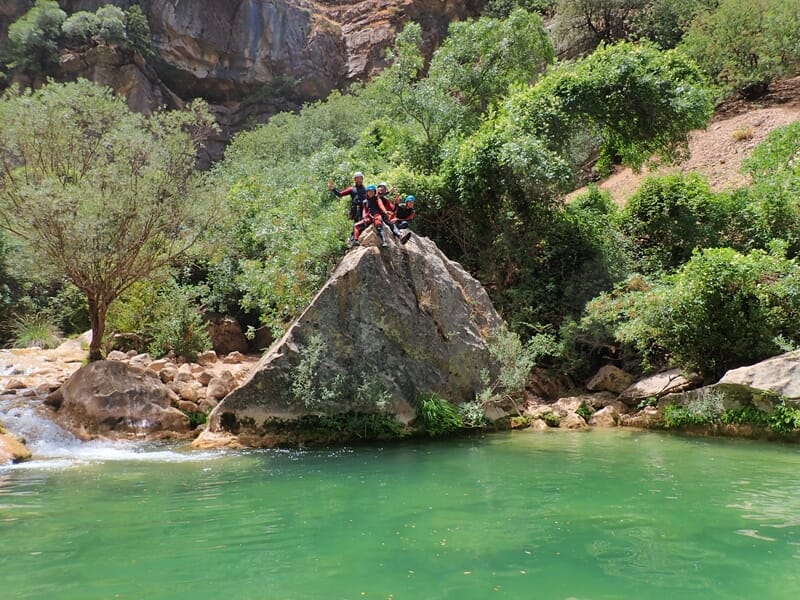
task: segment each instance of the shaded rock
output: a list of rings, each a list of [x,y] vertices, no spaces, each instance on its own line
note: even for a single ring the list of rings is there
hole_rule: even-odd
[[[196,378],[199,383],[203,386],[208,386],[210,382],[214,376],[206,370],[196,374]]]
[[[186,400],[180,400],[177,404],[178,409],[184,412],[193,413],[197,413],[199,410],[198,404],[194,402]]]
[[[217,363],[218,358],[217,353],[213,350],[208,350],[210,351],[203,352],[198,355],[196,360],[199,365],[206,367],[212,366]]]
[[[130,366],[125,363],[105,360],[91,363],[76,371],[64,385],[46,399],[46,403],[57,410],[57,421],[80,436],[119,434],[145,434],[163,431],[184,432],[189,429],[189,420],[183,413],[172,407],[170,391],[152,371]]]
[[[163,383],[168,383],[174,381],[178,373],[178,369],[174,365],[170,364],[163,367],[159,372],[159,377]]]
[[[730,370],[720,379],[719,384],[733,384],[755,389],[773,392],[791,399],[800,399],[800,350],[769,358],[754,365]]]
[[[552,428],[548,425],[545,421],[541,419],[536,419],[531,422],[531,426],[524,431],[530,431],[534,432],[539,431],[546,431]]]
[[[607,428],[619,426],[620,414],[615,406],[610,405],[596,411],[590,418],[588,422],[589,425],[594,427]]]
[[[527,392],[543,399],[549,400],[553,400],[563,395],[566,391],[572,387],[572,383],[565,376],[551,373],[541,368],[534,368],[527,378],[525,387]]]
[[[21,442],[9,434],[0,431],[0,465],[20,462],[28,460],[32,457],[31,451]]]
[[[157,359],[150,362],[147,368],[155,372],[159,372],[166,366],[172,364],[168,360],[161,358],[163,359]]]
[[[587,425],[586,421],[579,415],[575,413],[570,413],[560,420],[559,426],[560,428],[571,429],[585,429]]]
[[[634,383],[635,379],[632,375],[613,365],[605,365],[599,369],[597,373],[586,383],[586,388],[590,391],[606,391],[616,393],[620,393]]]
[[[636,427],[641,428],[657,428],[661,426],[663,421],[661,411],[655,407],[647,407],[633,414],[621,415],[619,422],[620,426]]]
[[[216,355],[224,355],[234,352],[246,353],[249,349],[248,342],[238,321],[232,317],[220,315],[213,315],[208,318],[208,329],[216,359]]]
[[[250,342],[250,352],[262,353],[268,349],[274,341],[274,337],[269,327],[263,326],[262,327],[256,328],[254,337]]]
[[[241,353],[237,351],[233,351],[225,356],[222,362],[225,364],[240,364],[244,361],[244,357]]]
[[[686,375],[679,369],[671,369],[640,380],[621,392],[619,398],[629,406],[636,407],[643,399],[658,398],[670,393],[679,392],[696,387],[702,384],[701,378],[696,375]]]
[[[209,383],[206,392],[206,397],[210,399],[220,400],[232,391],[236,386],[236,382],[234,376],[228,371],[224,371],[218,376],[213,378]]]
[[[218,401],[212,398],[203,398],[198,403],[198,407],[199,411],[204,413],[208,413],[216,407],[218,403]]]
[[[292,324],[282,339],[274,344],[242,385],[228,395],[209,415],[209,430],[262,435],[270,421],[291,420],[310,414],[339,414],[354,411],[376,412],[375,399],[382,396],[387,400],[386,410],[398,418],[413,418],[413,406],[422,393],[435,393],[456,403],[471,401],[483,386],[480,373],[492,363],[485,341],[502,323],[482,286],[456,263],[449,260],[430,240],[416,235],[403,247],[387,231],[388,248],[381,248],[372,228],[362,238],[362,246],[349,252],[303,314]]]

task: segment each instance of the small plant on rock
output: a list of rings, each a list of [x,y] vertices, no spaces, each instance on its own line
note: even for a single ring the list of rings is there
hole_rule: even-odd
[[[450,402],[434,393],[430,393],[422,396],[419,401],[416,412],[417,420],[428,435],[432,437],[438,437],[453,433],[461,429],[464,423],[458,408]]]

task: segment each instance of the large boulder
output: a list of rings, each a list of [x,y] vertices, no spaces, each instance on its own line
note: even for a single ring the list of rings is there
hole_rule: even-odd
[[[790,399],[800,399],[800,351],[794,351],[777,356],[769,358],[756,364],[727,371],[718,384],[725,386],[743,386],[754,389],[772,392]]]
[[[55,409],[58,422],[81,437],[147,435],[163,432],[183,433],[190,429],[190,422],[187,416],[170,405],[175,394],[162,382],[154,371],[131,366],[123,362],[109,361],[96,361],[85,366],[74,373],[67,382],[45,399],[47,404]]]
[[[417,399],[424,393],[436,393],[455,403],[471,401],[483,386],[481,372],[492,364],[486,342],[502,323],[483,287],[458,264],[448,259],[430,239],[414,236],[404,247],[388,235],[389,247],[381,248],[371,228],[362,238],[362,246],[348,252],[317,296],[281,339],[274,343],[242,385],[225,397],[209,416],[208,432],[228,431],[245,437],[254,445],[269,443],[264,436],[272,423],[296,420],[309,415],[329,415],[384,410],[403,423],[412,420]]]

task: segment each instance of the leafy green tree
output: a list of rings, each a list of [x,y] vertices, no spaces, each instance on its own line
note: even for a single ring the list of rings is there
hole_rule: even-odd
[[[462,134],[478,125],[481,114],[494,102],[507,93],[513,85],[531,83],[554,58],[554,51],[539,15],[517,8],[504,20],[484,18],[451,24],[448,37],[432,58],[425,76],[421,26],[410,22],[398,36],[391,54],[392,64],[380,78],[375,89],[381,102],[387,102],[394,117],[409,121],[414,128],[406,133],[406,143],[417,147],[418,161],[415,165],[425,172],[432,172],[438,167],[444,147]]]
[[[65,43],[70,47],[78,48],[90,44],[92,40],[100,31],[100,21],[96,14],[88,11],[79,11],[66,18],[61,28]]]
[[[10,44],[11,62],[9,66],[15,70],[35,74],[46,73],[49,68],[58,62],[58,42],[61,32],[61,27],[67,16],[55,0],[36,0],[34,6],[24,15],[9,27],[8,35]]]
[[[720,0],[718,8],[712,12],[701,13],[692,24],[686,34],[682,47],[695,58],[705,71],[729,93],[736,92],[755,97],[763,94],[773,79],[797,72],[800,62],[800,5],[794,0],[755,0],[744,3],[734,0]]]
[[[125,20],[126,38],[131,48],[138,52],[145,58],[150,58],[154,56],[154,52],[152,48],[152,38],[149,23],[141,8],[138,4],[133,4],[125,13]]]
[[[719,4],[718,0],[651,0],[644,9],[635,16],[633,25],[635,30],[635,37],[649,39],[663,49],[674,48],[680,43],[693,20],[700,12],[712,10]]]
[[[99,22],[98,37],[104,42],[108,44],[124,44],[127,42],[126,29],[126,13],[121,9],[113,5],[104,5],[97,9],[95,14]]]
[[[630,39],[632,35],[635,17],[649,5],[649,0],[559,0],[556,9],[556,16],[554,34],[559,41],[559,46],[569,47],[571,55],[589,53],[601,43],[609,44]]]
[[[728,248],[707,249],[696,254],[685,265],[647,295],[640,295],[636,300],[632,318],[620,326],[617,332],[618,339],[645,348],[661,348],[676,366],[698,371],[709,378],[717,378],[729,369],[757,362],[782,351],[787,343],[797,344],[800,327],[800,292],[796,284],[800,269],[794,261],[757,250],[745,255]]]
[[[131,285],[174,261],[197,241],[212,214],[206,203],[213,198],[195,172],[195,151],[213,127],[213,120],[203,103],[195,102],[185,112],[159,113],[146,117],[129,111],[123,99],[115,97],[109,90],[83,80],[67,84],[51,83],[36,91],[6,93],[0,103],[0,226],[26,241],[39,262],[59,270],[86,295],[93,337],[90,347],[90,360],[100,359],[108,307]]]
[[[647,178],[627,203],[621,215],[620,228],[635,245],[641,268],[647,272],[672,271],[690,259],[695,248],[712,247],[718,246],[720,225],[724,217],[715,201],[708,182],[697,174],[682,175],[675,174]]]

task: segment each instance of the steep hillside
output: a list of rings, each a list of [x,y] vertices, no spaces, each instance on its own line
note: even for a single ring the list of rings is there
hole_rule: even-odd
[[[722,103],[706,129],[693,132],[690,137],[688,157],[677,165],[654,170],[644,169],[638,174],[627,168],[621,168],[598,184],[601,189],[609,191],[617,204],[624,205],[627,200],[639,187],[643,179],[649,175],[676,172],[698,172],[706,177],[715,191],[724,190],[744,185],[749,181],[741,172],[742,162],[752,151],[773,129],[800,120],[800,76],[774,83],[767,95],[755,101],[735,99]],[[581,193],[584,188],[569,195],[570,199]]]

